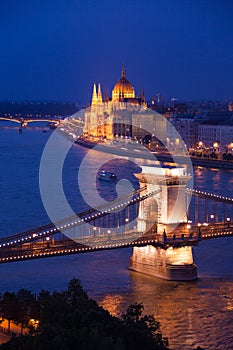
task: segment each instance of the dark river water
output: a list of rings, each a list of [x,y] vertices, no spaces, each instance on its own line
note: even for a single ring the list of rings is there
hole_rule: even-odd
[[[190,283],[165,281],[129,271],[128,267],[131,249],[122,249],[116,250],[14,263],[0,265],[0,293],[9,290],[18,290],[21,286],[36,292],[42,289],[57,290],[64,290],[71,278],[79,278],[90,296],[94,298],[114,315],[119,315],[133,302],[144,302],[145,312],[155,315],[156,319],[160,321],[163,335],[169,338],[170,349],[183,350],[194,349],[199,345],[209,350],[233,350],[233,238],[225,238],[202,242],[194,250],[194,256],[198,269],[198,280]],[[1,204],[0,211],[0,236],[2,237],[44,224],[50,221],[42,203],[39,186],[39,169],[42,152],[46,143],[52,132],[43,127],[29,127],[20,134],[15,126],[0,126],[0,162],[1,166],[0,179]],[[85,202],[81,197],[78,185],[78,173],[81,161],[89,151],[75,144],[70,150],[66,159],[62,175],[66,198],[73,210],[78,211],[85,208]],[[93,190],[97,184],[92,181],[92,174],[95,170],[95,160],[99,160],[120,177],[130,180],[134,187],[139,186],[132,175],[141,163],[134,164],[125,160],[109,160],[107,156],[95,152],[89,159],[90,170],[86,171],[86,178],[81,181],[85,184],[85,199],[93,200]],[[233,181],[233,171],[228,171],[197,168],[194,171],[194,187],[227,196],[232,197]],[[112,200],[117,196],[116,191],[111,184],[104,183],[98,190],[100,197],[106,200]],[[64,139],[63,141],[66,146],[68,141]]]

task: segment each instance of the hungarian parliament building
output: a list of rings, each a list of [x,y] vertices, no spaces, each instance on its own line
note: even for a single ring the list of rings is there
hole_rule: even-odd
[[[173,112],[173,114],[165,113],[163,115],[148,107],[144,95],[136,98],[135,89],[126,77],[124,66],[122,68],[121,77],[115,85],[112,91],[111,98],[107,97],[103,99],[100,84],[94,84],[91,103],[90,107],[85,109],[84,118],[84,134],[88,137],[98,140],[118,138],[128,138],[142,141],[148,137],[155,142],[156,145],[163,145],[177,149],[183,149],[184,143],[188,149],[198,148],[200,152],[233,153],[233,103],[228,104],[229,111],[204,113],[177,113]]]
[[[166,137],[166,130],[164,118],[147,107],[147,105],[144,94],[140,97],[136,97],[134,88],[126,77],[124,66],[122,68],[121,77],[115,85],[112,91],[111,98],[105,97],[103,100],[100,82],[98,85],[94,84],[91,103],[90,107],[85,110],[85,121],[84,134],[95,139],[108,139],[110,140],[116,137],[127,138],[142,139],[148,134],[156,136],[155,134],[159,131],[159,135],[162,140]]]

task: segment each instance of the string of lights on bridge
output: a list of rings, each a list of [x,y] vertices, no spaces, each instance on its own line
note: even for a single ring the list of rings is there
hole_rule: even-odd
[[[61,225],[49,230],[36,233],[32,233],[32,230],[30,230],[31,234],[28,236],[20,238],[16,240],[12,240],[12,236],[7,236],[4,240],[9,242],[0,244],[0,248],[2,247],[11,246],[15,244],[24,243],[28,241],[35,240],[42,237],[46,236],[46,239],[49,240],[49,236],[56,233],[60,231],[66,230],[79,225],[93,221],[103,216],[107,215],[130,205],[146,199],[162,191],[160,189],[146,194],[141,197],[140,196],[107,209],[100,211],[81,219],[65,224]],[[133,192],[127,196],[132,196],[141,192],[141,189]]]
[[[34,233],[31,235],[15,240],[11,240],[12,236],[6,237],[7,243],[0,244],[0,248],[20,243],[22,243],[36,239],[41,238],[44,236],[48,236],[58,232],[62,230],[66,230],[72,227],[92,221],[110,213],[134,203],[144,200],[152,196],[161,190],[157,190],[149,193],[143,196],[132,199],[130,201],[124,202],[120,204],[102,211],[96,212],[95,214],[85,217],[85,218],[68,223],[49,230],[38,233]],[[233,204],[233,199],[226,197],[220,196],[197,190],[187,188],[187,192],[192,192],[197,194],[206,195],[223,200],[229,201]],[[130,194],[133,195],[138,192],[138,190]]]
[[[61,224],[57,225],[55,228],[53,224],[45,225],[41,227],[19,234],[7,237],[1,240],[0,248],[6,248],[15,245],[43,239],[44,237],[49,244],[50,236],[63,230],[67,230],[73,227],[94,221],[104,216],[121,210],[128,206],[148,198],[160,192],[160,189],[146,194],[140,197],[141,192],[145,190],[145,187],[144,187],[118,199],[118,201],[130,197],[130,200],[125,200],[121,203],[108,208],[103,206],[96,209],[92,209],[86,212],[86,216],[77,220],[77,216],[64,219]],[[15,254],[10,256],[4,256],[0,257],[0,263],[23,260],[63,255],[82,253],[108,249],[113,249],[152,244],[164,244],[175,248],[176,244],[189,244],[188,237],[181,236],[175,238],[177,239],[167,238],[162,242],[157,236],[150,240],[148,237],[142,237],[139,239],[128,241],[111,242],[111,238],[107,242],[94,246],[87,246],[71,240],[68,246],[60,248],[60,245],[50,247],[50,251],[30,252],[31,247],[26,247],[28,253],[20,255],[18,251],[3,251],[3,253],[10,254]],[[192,230],[197,230],[195,237],[196,241],[214,238],[224,237],[233,235],[232,227],[230,225],[230,218],[227,218],[227,228],[223,222],[221,227],[218,223],[210,225],[203,223],[192,227]],[[209,198],[218,201],[225,202],[229,204],[233,204],[233,199],[228,197],[221,196],[202,191],[187,188],[186,192],[206,198]],[[201,232],[201,227],[206,227],[207,232]],[[51,225],[53,228],[45,230],[42,229],[44,227],[48,227]],[[69,219],[74,221],[66,223]],[[34,232],[42,228],[40,232]],[[216,229],[217,233],[212,231]],[[191,225],[186,225],[190,227],[191,229]]]
[[[95,251],[110,249],[125,248],[135,246],[139,246],[151,244],[158,243],[158,240],[154,239],[145,239],[147,240],[136,241],[107,244],[94,247],[88,246],[81,247],[77,248],[66,249],[62,249],[54,251],[39,253],[30,254],[22,255],[18,255],[7,257],[0,258],[0,263],[8,262],[12,261],[34,259],[42,257],[49,257],[53,256],[62,255],[92,252]]]
[[[186,188],[186,192],[189,193],[196,195],[194,194],[201,196],[205,198],[209,198],[215,200],[215,201],[219,201],[233,204],[233,198],[221,196],[222,195],[213,194],[211,193],[198,190],[189,188]]]
[[[215,238],[219,238],[228,236],[232,236],[233,235],[233,231],[221,231],[223,232],[211,233],[206,233],[202,234],[201,238],[204,240],[206,239]]]
[[[161,243],[156,239],[142,239],[139,241],[123,242],[119,243],[107,244],[96,246],[97,247],[84,246],[76,248],[65,249],[61,249],[54,251],[44,252],[22,255],[17,255],[8,257],[4,257],[0,258],[0,263],[16,261],[23,260],[33,259],[45,257],[49,257],[63,255],[67,255],[80,253],[84,253],[108,249],[126,248],[129,247],[146,245],[150,244]],[[233,235],[232,229],[231,231],[224,231],[216,233],[204,234],[202,235],[202,239],[209,239],[214,237],[218,238],[222,237],[231,236]],[[165,243],[169,243],[168,239]]]

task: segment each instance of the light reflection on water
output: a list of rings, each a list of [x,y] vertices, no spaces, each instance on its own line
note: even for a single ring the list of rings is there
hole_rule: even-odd
[[[220,349],[218,350],[232,349],[232,334],[229,326],[233,323],[233,314],[232,310],[233,302],[233,296],[232,281],[209,278],[201,279],[195,282],[187,283],[168,282],[131,272],[130,277],[132,284],[132,289],[130,293],[123,295],[108,295],[103,298],[101,305],[106,308],[115,315],[119,315],[131,302],[142,301],[144,305],[145,313],[153,314],[161,323],[161,328],[163,335],[169,338],[171,349],[194,349],[198,344],[208,349]]]
[[[203,242],[194,251],[195,260],[197,264],[200,278],[197,282],[187,283],[168,282],[131,272],[127,270],[131,249],[124,249],[88,254],[2,265],[0,267],[1,282],[0,292],[7,290],[16,290],[21,287],[28,288],[36,292],[41,289],[60,290],[66,288],[67,282],[74,277],[79,278],[91,296],[98,299],[102,305],[114,314],[120,315],[131,302],[144,302],[145,312],[154,314],[161,323],[164,336],[169,337],[171,349],[184,350],[194,349],[198,345],[214,350],[220,350],[233,349],[232,323],[233,319],[233,264],[232,260],[233,238],[225,238],[216,240]],[[50,133],[42,133],[42,129],[27,128],[22,135],[18,134],[17,128],[0,128],[0,162],[1,166],[0,179],[1,198],[0,221],[0,235],[4,236],[46,223],[49,221],[41,203],[38,182],[38,172],[40,159],[43,147]],[[212,170],[197,167],[194,172],[195,176],[194,187],[227,196],[232,196],[233,171]],[[74,209],[83,208],[84,204],[80,198],[77,186],[77,176],[80,159],[89,151],[75,146],[70,153],[64,173],[66,196]],[[107,184],[103,184],[99,189],[101,197],[107,200],[115,198],[116,192],[114,188]],[[111,164],[111,169],[119,175],[134,181],[131,174],[135,169],[124,166],[123,175],[116,164]],[[136,181],[133,186],[138,187]]]

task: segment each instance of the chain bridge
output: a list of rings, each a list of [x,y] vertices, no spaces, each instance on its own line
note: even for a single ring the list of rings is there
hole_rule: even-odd
[[[184,173],[182,169],[165,169],[163,174],[158,173],[156,169],[148,166],[142,166],[142,173],[135,174],[139,180],[140,188],[104,205],[78,213],[71,217],[9,236],[0,239],[0,263],[4,263],[97,251],[100,250],[133,247],[133,252],[130,262],[130,269],[147,274],[171,280],[191,280],[197,277],[197,269],[192,257],[192,247],[199,245],[200,241],[224,237],[233,236],[233,199],[195,189],[191,189],[186,186],[190,176]]]

